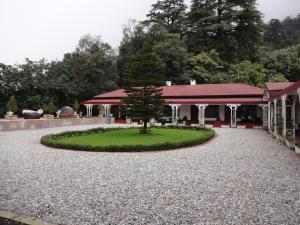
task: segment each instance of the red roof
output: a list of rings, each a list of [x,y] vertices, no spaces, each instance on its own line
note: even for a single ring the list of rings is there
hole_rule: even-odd
[[[167,104],[214,104],[220,105],[225,104],[246,104],[250,105],[255,104],[262,104],[264,103],[262,98],[252,98],[242,97],[240,98],[180,98],[164,99]],[[95,104],[93,105],[102,104],[120,104],[122,103],[120,99],[93,99],[86,101],[80,103],[85,104]]]
[[[170,103],[187,104],[191,103],[224,104],[234,103],[239,104],[258,104],[263,102],[262,98],[263,94],[263,89],[251,86],[246,84],[236,83],[231,83],[229,84],[210,84],[188,85],[161,86],[162,95],[166,102],[166,103]],[[94,96],[91,100],[80,102],[83,104],[120,104],[122,98],[127,97],[123,89],[119,89],[117,90]]]
[[[180,97],[185,96],[236,96],[263,95],[263,89],[251,86],[246,84],[236,83],[232,83],[230,84],[211,84],[189,85],[182,85],[166,86],[162,86],[163,97],[167,97],[171,96],[176,97],[176,96]],[[126,96],[122,88],[114,91],[94,96],[95,99],[102,98],[122,98]]]
[[[241,97],[239,98],[193,98],[183,99],[179,98],[173,99],[165,99],[165,102],[169,104],[213,104],[217,105],[228,104],[246,104],[250,105],[255,104],[261,104],[263,103],[263,99],[261,97],[259,98]]]
[[[294,83],[292,82],[275,82],[273,83],[266,83],[265,85],[267,90],[270,91],[275,91],[282,90],[286,88],[292,84]]]
[[[277,92],[273,94],[269,100],[271,100],[271,101],[285,94],[287,94],[292,91],[297,90],[299,87],[300,89],[300,79],[299,81],[288,83],[291,85],[289,85],[285,88],[280,91]]]

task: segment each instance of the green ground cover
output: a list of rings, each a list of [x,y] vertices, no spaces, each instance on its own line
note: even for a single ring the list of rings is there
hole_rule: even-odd
[[[183,128],[171,127],[173,128],[152,128],[150,134],[144,135],[140,134],[138,128],[116,129],[99,129],[77,132],[67,132],[55,135],[48,135],[43,137],[41,142],[50,147],[91,151],[137,151],[158,150],[171,149],[200,144],[214,136],[214,131],[210,129],[185,127]]]

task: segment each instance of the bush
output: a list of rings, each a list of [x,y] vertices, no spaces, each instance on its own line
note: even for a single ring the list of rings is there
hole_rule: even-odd
[[[16,99],[14,95],[12,95],[6,105],[8,111],[15,112],[16,112],[18,108]]]
[[[109,152],[133,152],[150,151],[167,150],[179,148],[192,146],[204,143],[213,137],[215,133],[214,130],[201,127],[170,126],[166,127],[153,127],[151,128],[168,129],[186,129],[204,131],[206,132],[204,136],[198,139],[177,143],[172,143],[168,142],[164,143],[149,145],[128,145],[120,146],[116,145],[106,146],[98,146],[84,145],[68,143],[63,143],[58,140],[69,137],[89,135],[93,134],[100,133],[108,132],[121,129],[137,129],[135,128],[99,128],[91,129],[83,131],[69,131],[56,134],[52,134],[48,135],[42,137],[41,142],[44,145],[50,147],[64,149],[86,151]]]
[[[80,107],[80,105],[77,99],[74,101],[74,106],[73,107],[76,113],[77,113]]]
[[[53,114],[55,111],[55,106],[52,98],[51,100],[45,108],[45,112],[51,114]]]

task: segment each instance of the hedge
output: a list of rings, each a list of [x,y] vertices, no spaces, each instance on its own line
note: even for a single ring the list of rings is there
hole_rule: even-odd
[[[152,151],[167,150],[185,147],[188,147],[201,144],[214,137],[215,131],[209,128],[199,127],[175,126],[162,126],[160,127],[153,127],[151,128],[168,129],[184,129],[204,131],[207,132],[205,136],[198,139],[177,143],[173,143],[167,142],[158,144],[148,145],[126,145],[120,146],[116,145],[106,146],[96,146],[77,144],[59,142],[59,140],[64,138],[78,136],[82,136],[100,133],[108,132],[121,129],[136,129],[135,127],[129,128],[98,128],[81,131],[69,131],[56,134],[52,134],[41,137],[41,143],[46,146],[49,147],[63,149],[83,151],[104,152],[133,152]]]

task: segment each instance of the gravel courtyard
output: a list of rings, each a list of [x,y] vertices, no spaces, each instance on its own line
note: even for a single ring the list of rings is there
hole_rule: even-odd
[[[81,225],[100,224],[214,224],[218,225],[241,224],[295,224],[300,225],[300,158],[264,131],[252,129],[216,129],[217,137],[205,145],[191,148],[160,152],[136,153],[103,153],[81,152],[51,149],[39,144],[40,137],[46,134],[67,130],[84,129],[96,126],[80,126],[28,131],[0,132],[0,209],[18,212],[36,217],[55,224]]]

